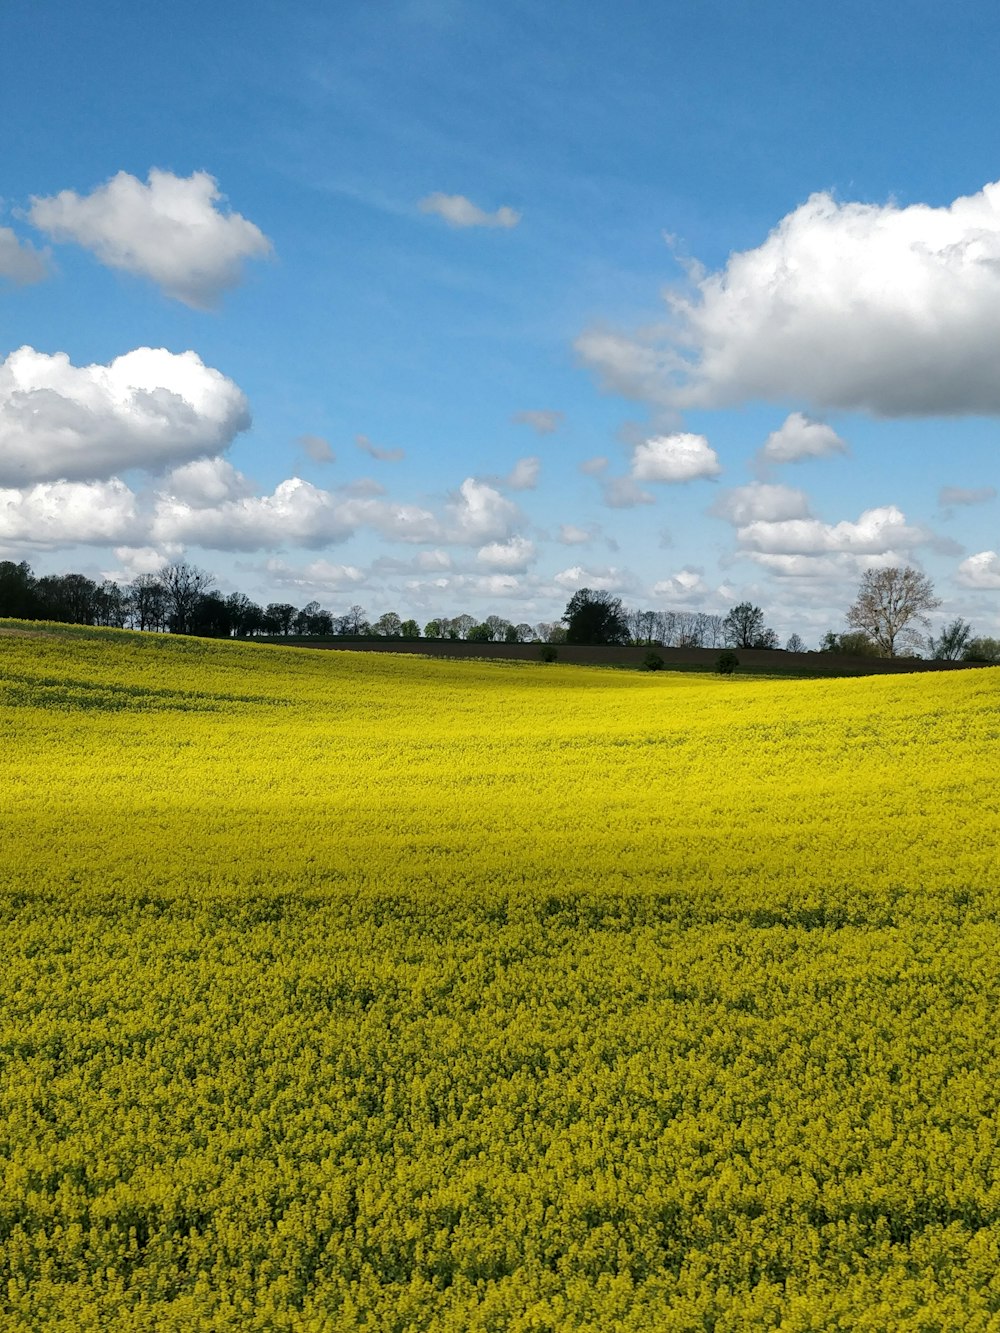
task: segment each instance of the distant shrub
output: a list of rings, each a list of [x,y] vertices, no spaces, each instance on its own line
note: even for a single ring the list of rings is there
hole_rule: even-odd
[[[962,660],[973,662],[982,662],[995,663],[1000,662],[1000,640],[989,637],[975,637],[969,641],[962,654]]]
[[[721,653],[717,659],[716,664],[716,671],[721,674],[729,675],[733,674],[739,665],[739,661],[737,655],[733,652],[728,650]]]
[[[877,645],[865,632],[856,631],[837,634],[831,631],[825,635],[820,645],[820,651],[855,656],[877,657],[882,655]]]
[[[663,669],[665,664],[662,656],[658,653],[654,651],[649,651],[645,656],[642,663],[642,669],[648,671],[658,671]]]
[[[543,662],[550,663],[557,661],[558,653],[557,648],[550,644],[544,644],[540,650],[540,657]]]

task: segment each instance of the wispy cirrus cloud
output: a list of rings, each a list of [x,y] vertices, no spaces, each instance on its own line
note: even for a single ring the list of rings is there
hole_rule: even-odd
[[[527,456],[517,460],[509,473],[502,479],[500,484],[510,490],[518,491],[531,490],[537,486],[540,472],[540,459],[535,456]]]
[[[363,434],[358,434],[355,438],[355,442],[358,449],[377,461],[392,462],[402,461],[405,457],[405,451],[401,448],[396,447],[388,448],[378,446],[370,440],[368,436]]]
[[[581,461],[578,466],[578,470],[585,475],[596,476],[600,476],[606,471],[609,466],[609,459],[605,456],[597,456]]]
[[[507,206],[501,206],[493,212],[487,212],[462,195],[451,195],[435,192],[420,200],[418,206],[421,212],[438,216],[451,226],[457,228],[482,228],[511,229],[517,226],[521,219],[520,213]]]
[[[955,506],[970,506],[989,502],[997,497],[997,488],[991,485],[986,485],[981,487],[969,488],[950,486],[945,486],[940,489],[938,498],[940,506],[944,508]]]
[[[565,523],[560,525],[557,539],[561,544],[569,546],[590,544],[596,535],[593,528],[586,528],[570,523]]]
[[[25,286],[39,282],[48,276],[47,252],[39,252],[27,242],[21,242],[10,227],[0,227],[0,279],[5,279],[18,286]]]
[[[617,477],[601,478],[600,483],[603,502],[606,507],[614,509],[626,509],[655,503],[655,497],[649,492],[643,489],[631,475]]]
[[[559,411],[543,409],[541,410],[525,410],[515,413],[512,419],[515,423],[524,424],[540,435],[546,435],[554,433],[559,429],[563,421],[564,414]]]
[[[312,461],[323,464],[334,462],[336,457],[330,443],[322,436],[307,433],[299,436],[297,442]]]

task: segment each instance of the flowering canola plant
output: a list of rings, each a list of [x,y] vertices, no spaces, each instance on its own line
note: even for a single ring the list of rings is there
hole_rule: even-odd
[[[647,1330],[1000,1329],[1000,872],[998,868],[1000,673],[993,670],[796,682],[302,650],[48,626],[0,636],[0,889],[4,950],[0,979],[0,1300],[4,1330],[219,1330],[641,1333]]]

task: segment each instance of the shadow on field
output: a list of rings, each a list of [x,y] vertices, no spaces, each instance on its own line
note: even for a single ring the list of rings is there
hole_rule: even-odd
[[[740,670],[752,673],[834,677],[909,672],[962,669],[985,664],[904,657],[889,659],[815,652],[788,652],[781,650],[737,649]],[[327,650],[415,654],[437,658],[502,660],[540,662],[543,645],[413,639],[347,638],[314,639],[292,637],[259,641],[273,644]],[[598,646],[555,644],[558,663],[641,669],[651,646]],[[666,669],[714,672],[721,648],[675,648],[654,646]]]

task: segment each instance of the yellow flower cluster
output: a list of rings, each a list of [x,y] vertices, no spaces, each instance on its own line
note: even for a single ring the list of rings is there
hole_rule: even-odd
[[[290,1333],[649,1333],[653,1330],[1000,1329],[1000,792],[996,783],[1000,674],[996,670],[790,682],[286,649],[52,627],[36,637],[0,634],[0,889],[4,950],[0,989],[0,1326],[14,1333],[286,1330]]]

